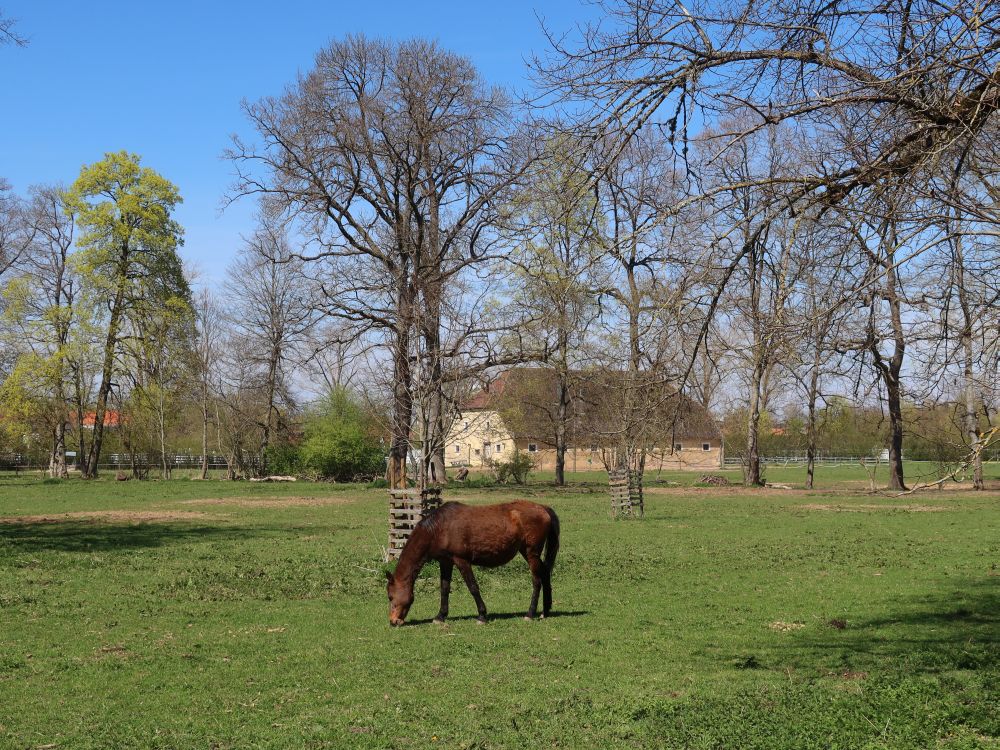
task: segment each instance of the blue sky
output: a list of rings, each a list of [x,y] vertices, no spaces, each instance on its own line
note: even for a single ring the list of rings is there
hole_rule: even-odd
[[[515,0],[480,2],[299,0],[227,2],[216,0],[157,2],[138,0],[0,0],[3,15],[18,19],[18,31],[31,40],[27,48],[0,47],[0,107],[3,111],[0,144],[0,174],[22,192],[32,183],[72,182],[82,165],[99,160],[105,152],[125,149],[141,154],[145,163],[178,185],[185,200],[176,215],[187,231],[183,253],[208,284],[219,281],[243,234],[251,230],[253,206],[247,202],[220,213],[221,199],[230,181],[231,166],[220,157],[233,132],[247,132],[239,102],[276,93],[310,67],[315,52],[330,40],[353,32],[389,38],[428,37],[472,58],[488,81],[522,90],[528,85],[523,58],[546,47],[535,11],[554,29],[569,30],[576,23],[594,15],[594,8],[575,0]]]

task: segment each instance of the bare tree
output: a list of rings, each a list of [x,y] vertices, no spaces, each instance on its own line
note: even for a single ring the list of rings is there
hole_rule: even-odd
[[[845,336],[842,330],[848,301],[852,298],[853,287],[847,253],[850,243],[842,227],[827,232],[819,221],[809,217],[800,228],[802,271],[799,289],[796,293],[798,312],[802,323],[798,338],[798,353],[787,363],[804,394],[806,403],[806,428],[807,488],[813,489],[818,448],[820,403],[824,396],[827,376],[838,374],[836,342]]]
[[[4,16],[2,9],[0,9],[0,46],[7,44],[12,44],[16,46],[23,47],[27,45],[28,40],[19,33],[16,28],[17,20]]]
[[[565,461],[573,418],[573,394],[585,362],[591,358],[586,348],[588,332],[598,313],[593,291],[596,286],[594,275],[603,245],[603,220],[598,199],[586,190],[589,170],[574,142],[562,137],[548,141],[545,167],[534,172],[532,181],[518,200],[523,210],[520,228],[521,243],[515,257],[520,270],[515,297],[529,323],[523,329],[532,349],[539,352],[539,359],[555,371],[555,393],[539,393],[540,398],[555,397],[552,405],[538,405],[549,417],[554,428],[555,482],[560,485],[565,484]]]
[[[66,477],[66,438],[68,426],[68,364],[72,357],[70,335],[77,284],[69,265],[74,227],[73,216],[64,212],[60,187],[32,187],[29,200],[19,209],[22,239],[31,240],[13,266],[9,281],[3,288],[5,349],[16,356],[16,364],[9,376],[8,391],[18,392],[22,408],[32,403],[35,408],[27,410],[41,416],[39,427],[48,433],[50,451],[49,470],[52,477]]]
[[[267,450],[273,441],[274,433],[283,427],[285,420],[278,401],[291,404],[289,365],[299,355],[298,348],[316,321],[315,287],[306,276],[302,260],[293,252],[281,227],[265,219],[253,236],[248,239],[228,271],[224,287],[229,303],[227,312],[233,335],[232,345],[236,346],[245,360],[257,368],[263,413],[258,416],[261,437],[259,445],[258,470],[266,475]]]
[[[214,296],[210,290],[206,288],[197,293],[194,303],[194,312],[196,317],[195,360],[194,372],[198,387],[202,422],[202,461],[200,479],[207,479],[209,464],[209,430],[213,415],[212,402],[213,386],[219,361],[222,331],[221,326],[221,312]]]
[[[46,186],[32,189],[27,219],[35,240],[28,265],[36,287],[37,301],[43,306],[39,313],[39,319],[47,322],[50,329],[48,347],[52,365],[53,399],[60,408],[53,429],[49,476],[62,477],[67,476],[66,455],[66,439],[68,416],[69,363],[75,358],[71,346],[71,328],[73,324],[78,283],[68,264],[74,237],[74,216],[64,205],[61,186]]]
[[[774,203],[774,196],[766,187],[767,179],[783,179],[793,150],[789,138],[775,126],[743,139],[721,152],[716,151],[713,132],[707,138],[705,159],[713,181],[728,187],[713,198],[716,245],[732,263],[731,279],[735,282],[725,295],[734,324],[728,329],[739,336],[729,342],[730,356],[740,362],[747,394],[744,465],[746,484],[754,486],[763,484],[760,449],[760,424],[780,370],[778,366],[791,350],[790,308],[801,265],[799,261],[798,220],[785,212],[766,208]],[[736,127],[727,119],[719,126],[724,129]]]
[[[509,102],[503,92],[485,85],[469,60],[420,40],[392,43],[351,36],[320,51],[313,69],[282,97],[265,99],[244,108],[263,142],[259,146],[237,140],[230,154],[239,171],[235,194],[264,194],[311,244],[311,259],[323,261],[322,285],[328,313],[365,330],[378,330],[391,353],[393,398],[389,476],[394,485],[405,482],[405,467],[414,412],[413,369],[418,340],[425,387],[431,395],[432,423],[435,432],[432,474],[443,473],[443,375],[447,354],[441,341],[441,308],[451,281],[468,268],[491,257],[489,228],[494,203],[511,182],[505,139],[509,125]]]
[[[864,335],[847,340],[847,346],[858,353],[862,365],[868,362],[874,370],[883,391],[889,416],[888,456],[889,460],[889,488],[905,490],[903,459],[903,440],[904,434],[902,374],[907,345],[907,333],[904,327],[905,291],[902,278],[902,262],[909,240],[919,235],[919,230],[901,231],[902,218],[898,201],[903,200],[902,195],[888,200],[866,220],[852,228],[856,248],[865,265],[865,275],[862,281],[860,298],[864,318],[860,328]]]
[[[579,37],[550,34],[552,54],[535,60],[535,70],[544,90],[558,101],[580,105],[589,116],[584,122],[600,133],[616,132],[627,138],[648,122],[660,122],[684,146],[696,121],[737,104],[755,116],[726,135],[730,143],[782,121],[827,129],[832,115],[849,109],[877,146],[866,158],[816,172],[810,168],[777,178],[789,196],[837,202],[851,193],[878,187],[956,155],[948,149],[980,139],[1000,106],[1000,14],[972,0],[873,2],[855,3],[849,8],[838,3],[726,2],[703,0],[690,5],[657,0],[603,0],[604,21],[583,27]]]
[[[15,194],[7,181],[0,177],[0,280],[12,270],[31,246],[35,235],[34,228],[29,217],[29,208],[21,197]]]
[[[1000,14],[973,0],[862,2],[847,7],[840,3],[726,2],[707,0],[684,4],[659,0],[603,0],[604,19],[567,36],[550,32],[551,53],[533,60],[545,103],[559,105],[573,114],[572,127],[602,141],[612,136],[623,146],[645,126],[656,124],[670,135],[679,157],[694,173],[687,201],[675,202],[672,211],[738,190],[761,189],[771,196],[755,205],[754,228],[716,275],[704,322],[694,341],[694,356],[704,341],[725,288],[759,245],[764,230],[778,214],[831,209],[854,212],[855,223],[885,196],[896,194],[901,184],[924,199],[924,209],[939,215],[949,193],[933,190],[934,177],[952,172],[970,154],[991,148],[1000,101]],[[779,173],[765,171],[739,179],[700,181],[690,147],[703,123],[714,126],[713,149],[721,155],[777,125],[825,143],[813,148],[823,159],[791,163]],[[736,108],[746,116],[718,124]]]

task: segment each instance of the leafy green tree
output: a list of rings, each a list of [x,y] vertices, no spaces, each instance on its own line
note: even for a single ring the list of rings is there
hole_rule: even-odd
[[[85,477],[96,477],[104,434],[104,422],[126,324],[132,320],[132,331],[141,330],[136,321],[166,307],[169,300],[176,298],[190,301],[190,292],[177,251],[183,231],[170,214],[182,200],[176,187],[152,169],[140,166],[140,156],[122,151],[107,154],[102,161],[84,167],[66,195],[67,208],[76,214],[80,235],[77,240],[79,251],[75,258],[86,296],[92,309],[106,312],[100,380],[96,401],[94,432],[84,472]]]

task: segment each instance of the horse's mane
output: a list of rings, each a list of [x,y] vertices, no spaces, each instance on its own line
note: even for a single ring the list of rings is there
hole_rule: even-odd
[[[432,535],[436,533],[440,524],[447,521],[448,517],[454,513],[461,504],[453,501],[447,502],[425,515],[415,528],[420,529]]]

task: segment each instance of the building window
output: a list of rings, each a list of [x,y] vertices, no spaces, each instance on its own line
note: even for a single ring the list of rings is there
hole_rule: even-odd
[[[596,453],[598,450],[598,446],[596,445],[591,445],[590,448],[590,452],[592,453]]]
[[[485,428],[486,430],[490,430],[491,428],[490,422],[488,419],[485,423]]]
[[[674,446],[674,451],[677,452],[681,452],[682,450],[682,444],[677,442]]]
[[[498,443],[497,445],[496,443],[496,452],[498,452],[498,453],[503,451],[503,445],[502,443]]]
[[[528,452],[537,452],[538,450],[537,444],[533,443],[529,443],[528,446]]]
[[[455,445],[454,450],[454,451],[456,454],[461,452],[461,446],[459,445]]]
[[[711,447],[709,443],[703,443],[702,446],[702,450],[708,452],[706,451],[710,451]]]
[[[468,420],[464,420],[464,429],[468,429],[470,424]]]
[[[481,452],[480,449],[475,449],[475,455],[480,455]]]

